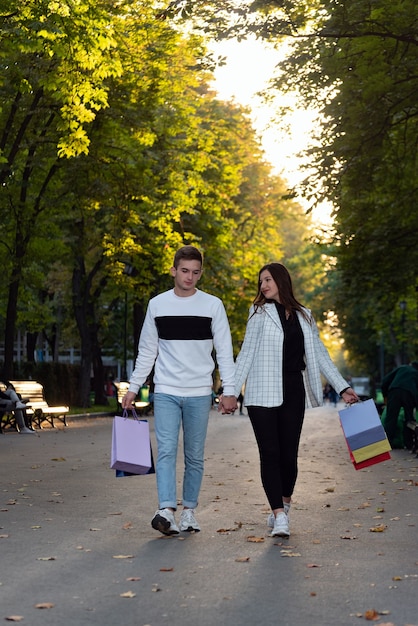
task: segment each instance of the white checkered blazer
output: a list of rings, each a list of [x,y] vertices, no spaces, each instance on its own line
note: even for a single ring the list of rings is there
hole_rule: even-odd
[[[238,396],[245,382],[245,405],[252,405],[269,407],[280,406],[283,402],[283,349],[284,331],[274,303],[267,303],[253,314],[255,309],[251,308],[243,344],[236,361],[235,380],[235,395]],[[301,313],[297,313],[304,337],[305,361],[306,367],[303,373],[307,407],[315,407],[323,404],[323,395],[321,373],[338,393],[350,385],[340,374],[319,336],[318,328],[310,310],[305,309],[312,323],[308,323]]]

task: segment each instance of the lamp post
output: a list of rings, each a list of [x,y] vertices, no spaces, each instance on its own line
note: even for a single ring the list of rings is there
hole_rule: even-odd
[[[128,295],[127,290],[125,290],[124,299],[124,322],[123,345],[123,366],[121,376],[122,380],[127,380],[128,376],[127,369],[127,332],[128,310]],[[124,268],[123,269],[123,274],[133,278],[138,272],[135,267],[128,262],[123,261]]]
[[[405,364],[405,313],[407,304],[406,301],[402,300],[399,304],[402,313],[401,320],[401,331],[402,335],[401,340],[401,364]]]
[[[123,365],[121,379],[125,381],[127,380],[127,316],[128,300],[128,296],[127,291],[125,291],[124,298],[124,323],[123,346]]]
[[[384,336],[382,331],[380,331],[379,335],[380,339],[379,352],[379,361],[380,381],[380,385],[384,377],[384,371],[385,353],[384,340]]]

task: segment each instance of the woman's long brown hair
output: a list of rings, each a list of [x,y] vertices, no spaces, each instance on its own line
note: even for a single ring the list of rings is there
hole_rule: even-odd
[[[258,292],[253,302],[256,311],[267,302],[272,302],[272,300],[266,299],[261,290],[261,282],[260,278],[263,271],[269,271],[278,288],[279,292],[280,301],[291,316],[296,311],[300,312],[306,320],[310,323],[310,319],[303,306],[294,296],[291,277],[286,267],[279,263],[269,263],[262,267],[259,272],[258,279]]]

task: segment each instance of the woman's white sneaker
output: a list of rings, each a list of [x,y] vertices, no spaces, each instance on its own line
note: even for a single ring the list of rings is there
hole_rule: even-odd
[[[270,528],[274,528],[274,523],[275,517],[273,513],[270,513],[267,519],[267,526]],[[284,511],[287,516],[289,516],[290,509],[291,507],[291,503],[288,503],[284,502]]]
[[[276,536],[285,537],[289,537],[290,535],[288,519],[287,515],[284,513],[278,513],[274,521],[274,526],[270,536],[274,537]]]

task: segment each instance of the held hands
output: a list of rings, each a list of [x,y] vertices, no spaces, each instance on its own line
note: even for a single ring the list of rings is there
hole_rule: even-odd
[[[218,411],[224,414],[229,414],[234,413],[238,406],[237,404],[237,400],[235,396],[227,396],[221,395],[219,399],[219,404]]]
[[[341,394],[341,395],[343,399],[346,404],[352,404],[360,401],[360,399],[352,388],[348,388],[348,389]]]
[[[136,397],[136,393],[128,391],[122,399],[121,405],[122,404],[122,409],[129,409],[133,408],[134,404],[134,401]]]

